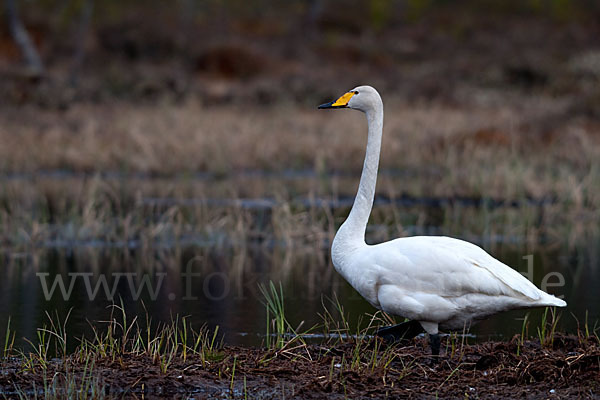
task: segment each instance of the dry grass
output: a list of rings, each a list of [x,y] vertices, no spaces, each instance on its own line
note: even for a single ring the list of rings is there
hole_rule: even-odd
[[[1,168],[5,173],[59,169],[79,171],[121,171],[166,174],[207,171],[224,174],[241,169],[264,169],[276,171],[287,169],[347,170],[358,171],[362,165],[365,137],[365,124],[361,114],[347,111],[327,112],[290,106],[260,107],[204,107],[192,100],[180,105],[77,105],[62,113],[26,108],[13,115],[10,109],[0,114]],[[406,104],[393,98],[386,103],[386,129],[382,159],[382,169],[402,168],[438,180],[433,188],[428,181],[421,189],[440,194],[480,194],[488,196],[514,197],[525,193],[538,196],[555,192],[560,195],[573,189],[571,179],[578,182],[595,172],[595,162],[600,151],[600,126],[589,121],[566,117],[558,123],[548,126],[543,122],[570,106],[546,97],[513,97],[505,95],[495,99],[491,91],[491,100],[480,101],[474,92],[460,108],[436,104]],[[396,189],[413,191],[415,183],[409,181]]]
[[[2,179],[0,197],[3,238],[23,237],[34,242],[37,235],[51,230],[51,224],[73,224],[73,237],[101,237],[110,240],[136,238],[177,237],[191,232],[221,230],[246,233],[265,228],[253,225],[252,218],[246,211],[201,206],[160,208],[144,205],[145,198],[274,198],[282,205],[273,212],[275,237],[291,244],[294,237],[333,232],[339,216],[329,214],[323,209],[304,213],[292,204],[295,197],[327,198],[353,195],[362,163],[365,141],[365,119],[354,111],[326,112],[289,106],[205,108],[192,100],[180,105],[77,105],[62,113],[25,108],[16,115],[7,110],[0,114],[0,167],[6,174],[58,169],[93,173],[85,178],[59,179],[34,177],[32,181]],[[472,92],[462,107],[434,104],[407,104],[392,97],[386,104],[386,127],[381,168],[400,172],[380,176],[378,192],[393,198],[405,193],[415,196],[469,196],[519,200],[528,197],[555,199],[557,204],[547,207],[542,220],[517,229],[521,235],[532,236],[531,229],[565,226],[575,234],[597,219],[595,211],[600,205],[599,127],[588,121],[568,117],[550,127],[542,122],[569,106],[552,98],[503,95],[490,91],[483,100]],[[237,170],[273,170],[308,169],[317,171],[317,177],[290,180],[238,175]],[[395,230],[410,221],[384,213],[373,222],[391,226]],[[511,217],[510,213],[495,218],[510,234],[510,219],[522,219],[523,213]],[[211,172],[215,178],[203,181],[185,178],[197,172]],[[125,173],[126,180],[93,175],[107,171]],[[155,179],[136,179],[135,173],[147,173]],[[341,171],[348,174],[329,176],[330,171]],[[491,228],[479,226],[475,233]]]
[[[62,113],[27,108],[14,115],[7,111],[0,114],[0,157],[3,173],[32,173],[31,178],[0,180],[0,238],[6,250],[21,251],[62,241],[70,244],[95,240],[150,249],[160,243],[170,245],[203,240],[212,247],[232,246],[243,254],[249,242],[286,247],[282,265],[290,264],[291,252],[321,254],[347,210],[318,207],[307,209],[297,203],[297,198],[334,198],[353,195],[362,163],[365,141],[364,116],[351,111],[327,112],[282,105],[274,107],[204,107],[192,100],[180,105],[77,105]],[[414,196],[463,196],[522,200],[529,197],[555,199],[555,203],[548,206],[482,210],[450,205],[435,213],[425,207],[415,207],[409,214],[394,207],[378,207],[374,211],[370,236],[373,241],[385,240],[429,226],[440,226],[446,234],[487,239],[500,234],[535,248],[543,237],[546,243],[573,246],[597,234],[600,201],[599,128],[591,122],[568,118],[551,128],[541,122],[568,106],[550,98],[513,97],[490,92],[484,101],[472,94],[462,108],[438,104],[408,104],[392,97],[386,104],[386,123],[381,165],[385,171],[379,179],[378,193],[393,198],[406,194]],[[272,198],[277,204],[269,211],[249,210],[237,204],[207,205],[201,199]],[[36,171],[57,169],[90,173],[82,177],[40,177]],[[318,174],[304,178],[289,179],[276,174],[292,169],[312,169]],[[240,175],[243,170],[274,171],[275,177]],[[197,172],[209,172],[214,177],[205,180],[191,178]],[[155,204],[147,199],[172,199],[172,204]],[[121,177],[102,176],[107,172],[124,173]],[[343,175],[330,175],[330,171],[341,171]],[[201,200],[187,205],[188,198]],[[324,257],[317,264],[326,265]]]

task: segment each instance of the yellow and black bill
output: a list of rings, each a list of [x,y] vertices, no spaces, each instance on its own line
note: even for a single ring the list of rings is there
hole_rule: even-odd
[[[318,109],[342,108],[346,108],[348,107],[348,103],[352,97],[353,96],[355,95],[355,92],[347,92],[336,100],[328,103],[322,104],[318,106]]]

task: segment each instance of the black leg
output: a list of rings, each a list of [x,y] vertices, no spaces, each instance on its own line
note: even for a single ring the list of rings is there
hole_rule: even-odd
[[[432,352],[432,355],[436,357],[439,356],[440,350],[440,338],[439,334],[431,334],[429,335],[430,339],[430,343]]]
[[[388,342],[396,342],[407,341],[411,339],[424,332],[424,331],[421,325],[418,321],[408,321],[393,326],[381,328],[376,332],[376,336],[382,337]]]

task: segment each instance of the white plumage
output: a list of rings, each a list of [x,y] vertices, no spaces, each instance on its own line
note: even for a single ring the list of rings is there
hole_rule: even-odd
[[[383,104],[377,91],[369,86],[360,86],[343,95],[334,102],[323,104],[318,108],[350,108],[362,111],[366,114],[368,125],[368,137],[365,161],[355,202],[349,215],[336,234],[332,247],[332,261],[337,271],[373,306],[386,312],[418,321],[430,335],[437,335],[439,326],[443,329],[460,329],[495,313],[512,309],[548,306],[566,306],[566,302],[540,290],[518,272],[494,258],[478,246],[465,241],[447,237],[421,236],[401,238],[375,245],[367,245],[364,238],[367,223],[373,204],[383,129]]]

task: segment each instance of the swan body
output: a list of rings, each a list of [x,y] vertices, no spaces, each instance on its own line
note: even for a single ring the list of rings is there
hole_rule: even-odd
[[[371,86],[359,86],[342,96],[334,102],[323,104],[318,108],[348,108],[360,110],[366,114],[368,125],[368,136],[365,160],[357,194],[349,216],[339,229],[332,244],[332,261],[336,270],[375,308],[419,322],[425,331],[431,335],[438,335],[438,329],[461,329],[498,312],[522,308],[550,306],[566,306],[565,302],[539,289],[517,271],[494,258],[481,248],[471,243],[450,237],[420,236],[401,238],[374,245],[365,244],[365,232],[374,198],[383,127],[383,105],[379,93]]]

